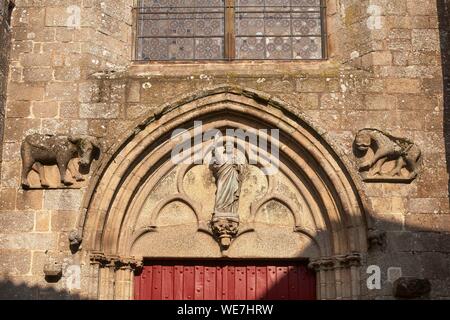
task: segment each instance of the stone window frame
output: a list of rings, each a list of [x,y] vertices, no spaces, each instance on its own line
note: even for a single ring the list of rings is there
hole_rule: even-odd
[[[296,59],[292,58],[288,59],[271,59],[267,58],[253,59],[239,59],[235,57],[236,53],[236,43],[237,35],[234,31],[235,27],[235,15],[234,13],[235,9],[234,0],[224,0],[225,6],[224,29],[224,58],[220,59],[181,59],[155,60],[139,59],[138,44],[138,33],[139,6],[140,0],[134,0],[133,4],[132,33],[132,41],[131,60],[135,63],[174,63],[199,63],[244,62],[242,63],[249,62],[286,62],[290,63],[307,62],[316,62],[327,61],[329,58],[329,49],[328,28],[327,30],[328,21],[327,4],[329,0],[319,0],[320,2],[321,42],[322,58],[308,58]],[[229,23],[231,19],[233,22]],[[227,27],[227,25],[232,27]]]

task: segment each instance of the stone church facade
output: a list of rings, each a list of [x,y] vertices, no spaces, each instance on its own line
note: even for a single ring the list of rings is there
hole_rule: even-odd
[[[138,299],[135,279],[152,260],[203,261],[303,261],[314,274],[316,299],[339,299],[450,298],[450,244],[448,100],[450,89],[448,82],[448,26],[450,3],[437,0],[307,0],[291,1],[277,0],[218,1],[213,9],[201,1],[189,1],[185,8],[176,1],[156,1],[167,3],[172,13],[157,11],[155,1],[106,0],[1,0],[0,23],[0,155],[0,298],[5,299]],[[251,146],[261,157],[252,163],[245,142],[250,135],[231,141],[232,152],[241,151],[242,162],[174,162],[173,153],[186,134],[193,144],[186,151],[206,150],[199,160],[211,159],[221,152],[212,147],[215,135],[205,136],[212,131],[224,133],[228,129],[246,133],[257,132],[259,141]],[[191,15],[198,21],[211,17],[218,26],[202,25],[194,36],[180,36],[179,26],[151,28],[164,19],[181,24],[179,15]],[[251,16],[265,25],[264,34],[245,35],[242,21]],[[267,174],[268,150],[277,145],[276,170]],[[263,21],[271,14],[268,8],[275,11],[275,22]],[[276,129],[279,136],[261,134]],[[176,13],[177,6],[189,12]],[[290,8],[287,14],[275,8]],[[245,2],[256,12],[246,11]],[[291,31],[282,29],[285,20]]]

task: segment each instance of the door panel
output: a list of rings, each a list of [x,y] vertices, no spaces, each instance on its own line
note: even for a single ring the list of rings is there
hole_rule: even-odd
[[[135,277],[135,299],[142,300],[266,300],[314,300],[316,296],[316,290],[315,273],[307,268],[303,262],[257,262],[253,261],[243,262],[230,262],[200,261],[192,262],[154,261],[146,264],[141,273]]]

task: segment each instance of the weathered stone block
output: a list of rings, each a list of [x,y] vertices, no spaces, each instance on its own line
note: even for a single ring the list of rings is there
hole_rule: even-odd
[[[140,100],[140,92],[141,86],[140,82],[136,81],[132,81],[128,84],[127,89],[127,102],[139,102]]]
[[[375,66],[392,65],[392,53],[389,51],[376,51],[364,56],[362,62],[364,67],[365,66]]]
[[[414,250],[414,244],[416,239],[415,234],[411,232],[397,231],[390,231],[386,233],[386,239],[387,251],[395,253],[396,252],[410,252]]]
[[[13,188],[9,188],[5,189],[1,189],[0,192],[0,210],[14,210],[15,208],[16,190]]]
[[[3,161],[13,161],[20,158],[20,145],[17,141],[16,143],[12,142],[14,143],[4,143],[2,158],[1,156],[0,159]],[[2,128],[0,128],[0,131],[2,131]]]
[[[33,102],[32,105],[32,113],[34,117],[39,118],[52,118],[57,116],[58,114],[58,104],[55,102]]]
[[[54,231],[59,232],[61,231],[68,232],[74,229],[75,229],[78,215],[78,211],[54,211],[51,215],[51,230]]]
[[[51,83],[47,84],[45,94],[45,99],[51,101],[72,101],[77,99],[78,87],[76,83],[70,82],[66,83],[59,82],[55,83]]]
[[[323,92],[326,91],[327,85],[326,79],[322,78],[315,79],[301,78],[296,81],[296,90],[300,92],[311,93]]]
[[[43,190],[18,190],[17,193],[16,206],[18,210],[38,210],[42,209],[43,197]]]
[[[365,95],[365,106],[370,110],[392,110],[396,108],[397,106],[397,97],[394,95],[375,94]]]
[[[47,7],[45,11],[46,11],[45,18],[45,26],[56,27],[65,27],[69,26],[67,24],[69,16],[69,12],[67,11],[67,7],[63,6],[61,7]]]
[[[40,67],[36,68],[24,68],[23,73],[24,81],[35,82],[45,82],[49,81],[53,79],[53,70],[49,67],[41,68],[43,67]]]
[[[438,30],[434,29],[416,29],[412,31],[412,41],[413,49],[419,51],[430,51],[439,50],[439,34]]]
[[[35,231],[38,232],[48,232],[50,229],[50,213],[47,211],[36,211],[36,215],[35,220],[36,220],[35,225]]]
[[[282,99],[286,101],[290,101],[292,104],[296,106],[302,110],[312,110],[316,109],[316,111],[319,107],[319,94],[313,93],[299,93],[293,92],[295,93],[282,93],[277,95]]]
[[[414,234],[414,246],[413,250],[416,252],[435,252],[450,253],[450,233],[423,232],[419,232]]]
[[[0,274],[5,275],[11,275],[11,276],[28,274],[30,270],[31,266],[31,251],[25,250],[0,250]],[[3,279],[0,279],[0,292],[2,292],[2,285]]]
[[[408,13],[413,16],[418,15],[433,15],[436,11],[436,1],[432,0],[423,0],[419,1],[411,0],[407,0],[407,5]]]
[[[52,62],[51,56],[50,54],[34,53],[26,53],[28,54],[23,54],[20,58],[21,65],[25,67],[50,67]]]
[[[31,102],[27,101],[13,101],[8,104],[7,105],[6,112],[8,117],[11,118],[25,118],[30,116],[30,108]]]
[[[440,199],[432,198],[413,198],[408,200],[407,207],[408,212],[412,214],[421,213],[437,213],[441,212],[442,206]]]
[[[30,232],[34,229],[34,213],[30,212],[17,212],[11,211],[9,212],[1,212],[0,217],[1,233],[9,233]]]
[[[72,190],[67,189],[63,190],[46,190],[44,194],[44,209],[55,210],[78,210],[80,207],[83,193],[82,190]]]
[[[60,102],[59,109],[60,107],[59,114],[61,118],[70,119],[77,119],[79,116],[79,104],[76,102]]]
[[[120,105],[112,103],[91,103],[93,104],[82,103],[80,109],[80,117],[86,119],[114,119],[119,117],[120,111]]]
[[[44,94],[44,86],[39,84],[34,85],[34,84],[19,83],[11,82],[8,87],[8,97],[14,97],[13,99],[17,101],[39,101],[43,100]]]
[[[419,80],[415,79],[389,79],[385,80],[386,85],[386,89],[388,93],[420,93],[421,91],[421,84]]]
[[[50,250],[56,247],[57,241],[57,235],[50,233],[16,233],[12,234],[0,234],[0,249],[4,249],[19,250],[23,249],[34,250],[41,250],[46,249]]]
[[[13,188],[17,188],[19,185],[19,180],[21,167],[19,162],[17,161],[12,161],[6,162],[6,161],[2,163],[1,181],[1,185],[2,187]]]
[[[410,214],[405,217],[405,230],[415,231],[442,232],[447,232],[450,227],[450,215],[446,214]]]
[[[62,81],[75,81],[80,79],[81,77],[81,73],[80,68],[76,67],[64,67],[60,68],[55,68],[55,80]]]
[[[55,39],[56,41],[61,42],[72,42],[74,37],[74,34],[78,31],[74,29],[72,29],[59,28],[56,30]]]

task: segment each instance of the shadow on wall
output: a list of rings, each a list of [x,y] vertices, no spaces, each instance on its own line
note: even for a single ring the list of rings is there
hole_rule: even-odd
[[[371,234],[370,248],[367,257],[363,257],[361,269],[361,293],[362,299],[415,299],[419,300],[438,299],[448,299],[450,295],[450,234],[445,231],[445,226],[424,227],[423,222],[419,220],[406,224],[394,222],[390,219],[374,219],[374,227],[377,232]],[[299,283],[296,278],[274,272],[272,286],[266,292],[265,298],[273,300],[285,300],[289,298],[285,295],[293,285],[290,280],[294,280],[299,292],[306,290],[300,286],[308,286],[308,282],[303,281]],[[251,297],[254,293],[248,290],[254,282],[243,284],[238,282],[243,280],[245,283],[249,278],[249,270],[245,270],[245,266],[255,266],[255,261],[251,260],[238,262],[232,261],[229,266],[244,266],[242,273],[242,279],[235,279],[235,286],[231,285],[231,297],[234,293],[233,289],[239,285],[241,297],[247,295]],[[154,278],[147,276],[146,289],[141,291],[141,299],[162,299],[162,288],[173,287],[163,282],[163,276],[159,277],[157,283],[153,282]],[[212,263],[208,260],[200,260],[196,263],[191,260],[173,262],[172,259],[169,263],[157,260],[147,260],[146,265],[167,266],[181,264],[185,266],[192,265],[202,267]],[[215,287],[217,286],[203,281],[212,281],[200,276],[199,280],[200,288]],[[185,296],[193,295],[194,289],[191,287],[178,294]],[[264,265],[271,266],[276,266],[277,262],[266,260]],[[373,287],[371,291],[367,285],[369,279],[370,285],[379,283],[379,287]],[[378,276],[373,277],[373,267],[379,270]],[[226,265],[222,259],[215,264]],[[404,281],[399,282],[395,282],[400,276]],[[285,261],[284,266],[291,264]],[[396,288],[397,296],[393,297]],[[152,288],[156,289],[156,293],[152,292]],[[418,216],[427,216],[419,213]],[[433,217],[425,217],[426,220]]]
[[[446,152],[447,166],[447,170],[450,174],[450,80],[450,10],[450,0],[437,0],[439,19],[440,38],[442,58],[442,65],[444,84],[444,119],[443,117],[444,125],[444,133]],[[450,189],[450,180],[449,182],[449,191]]]
[[[374,219],[373,227],[384,237],[372,239],[371,248],[361,267],[361,293],[363,299],[393,299],[393,282],[389,280],[388,272],[390,268],[401,269],[401,276],[429,280],[431,285],[431,292],[418,298],[421,299],[449,299],[450,295],[450,233],[446,232],[446,226],[442,224],[440,219],[433,227],[426,228],[420,219],[414,222],[403,224],[387,219]],[[22,276],[17,278],[13,276],[0,277],[0,300],[78,300],[82,299],[79,295],[60,288],[64,285],[63,278],[54,283],[44,282],[44,277],[35,276],[32,280],[41,284],[26,284],[22,282],[27,278]],[[367,279],[371,274],[367,272],[369,266],[378,266],[380,271],[380,289],[368,290],[366,285]],[[289,285],[289,279],[280,277],[268,291],[267,296],[276,299]],[[417,214],[428,221],[434,218],[427,215]],[[194,263],[191,259],[187,263]]]
[[[15,281],[7,277],[0,280],[0,300],[80,300],[80,296],[77,294],[70,293],[64,290],[58,290],[54,288],[50,287],[43,287],[39,285],[32,285],[21,282]]]

